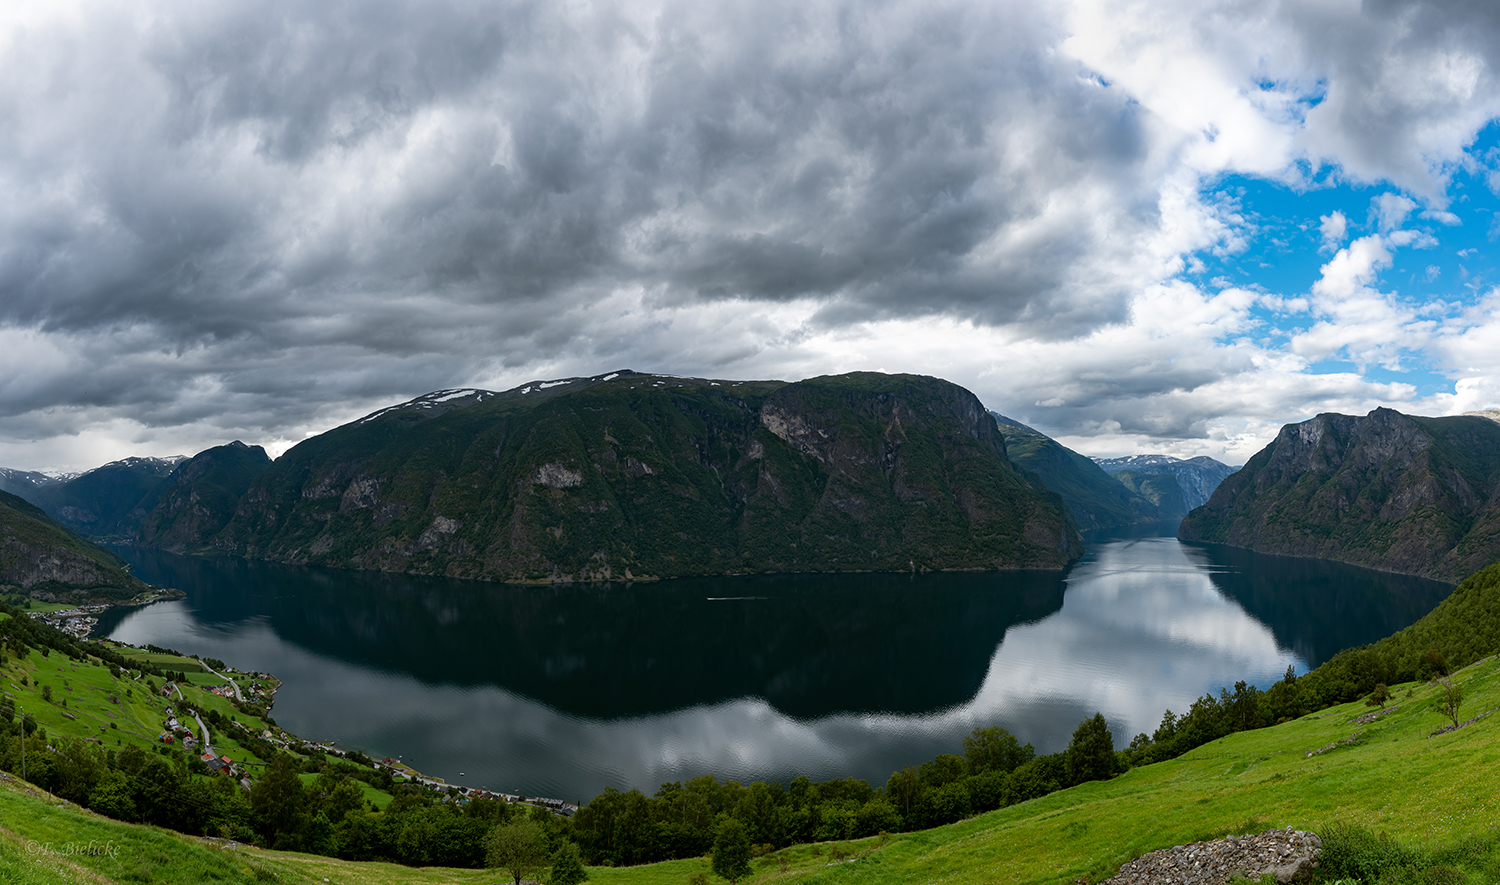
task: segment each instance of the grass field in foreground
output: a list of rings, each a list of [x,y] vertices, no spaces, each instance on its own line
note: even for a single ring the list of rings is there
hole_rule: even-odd
[[[1396,686],[1395,712],[1364,726],[1351,721],[1372,709],[1356,703],[1330,709],[1281,726],[1232,735],[1188,753],[1180,759],[1139,768],[1110,781],[1092,783],[931,831],[844,843],[793,847],[755,862],[752,883],[1070,883],[1084,876],[1097,881],[1140,853],[1213,835],[1288,826],[1319,831],[1336,821],[1363,825],[1415,844],[1446,843],[1489,830],[1500,817],[1500,714],[1486,717],[1456,732],[1428,737],[1446,723],[1435,710],[1435,686]],[[36,883],[73,881],[234,882],[272,875],[282,882],[379,883],[488,883],[500,881],[495,871],[414,869],[252,849],[228,850],[156,830],[106,821],[21,794],[12,786],[0,791],[0,879],[14,870],[36,868]],[[707,860],[699,859],[617,869],[592,868],[590,881],[604,885],[681,885],[692,872],[708,870]],[[1489,657],[1454,677],[1466,691],[1461,720],[1500,708],[1500,661]],[[109,857],[24,854],[27,841],[82,844],[91,840],[135,845],[136,864],[160,863],[150,869],[128,869]],[[1308,758],[1306,753],[1332,744],[1334,749]],[[854,856],[848,863],[832,860],[841,851]]]

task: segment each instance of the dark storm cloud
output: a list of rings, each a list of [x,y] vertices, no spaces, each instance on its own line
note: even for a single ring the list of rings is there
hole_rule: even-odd
[[[1099,89],[1048,49],[1057,35],[1025,11],[847,6],[603,7],[572,16],[552,4],[285,3],[158,6],[146,23],[117,10],[78,25],[38,25],[12,57],[5,164],[18,197],[4,213],[0,320],[53,333],[148,327],[170,348],[248,339],[269,351],[328,342],[385,352],[444,328],[424,297],[457,306],[493,306],[494,343],[544,332],[567,308],[619,287],[643,286],[666,304],[814,297],[831,303],[826,319],[954,312],[986,322],[1021,321],[1061,335],[1120,316],[1126,292],[1117,281],[1090,279],[1078,266],[1129,262],[1130,237],[1105,249],[1084,207],[1120,230],[1150,219],[1155,198],[1139,126],[1124,97]],[[535,317],[508,308],[533,299],[553,306]],[[1077,208],[1057,211],[1057,198],[1077,198]]]
[[[15,376],[0,392],[11,438],[127,418],[153,428],[196,421],[236,434],[298,432],[355,403],[565,364],[580,372],[651,359],[657,368],[744,365],[759,352],[880,319],[955,319],[1050,343],[1131,321],[1132,299],[1170,274],[1181,254],[1216,241],[1181,157],[1186,135],[1064,52],[1066,10],[1021,3],[603,3],[230,0],[219,2],[90,3],[77,12],[0,22],[0,368]],[[1327,85],[1302,134],[1317,159],[1348,162],[1352,174],[1414,181],[1477,122],[1463,95],[1493,89],[1494,13],[1460,4],[1366,5],[1367,13],[1233,2],[1171,13],[1191,35],[1175,51],[1246,56],[1245,84],[1261,77]],[[1171,392],[1175,375],[1079,381],[1077,409],[1098,397]],[[754,322],[793,305],[802,319],[760,330]],[[1198,413],[1155,423],[1193,433]],[[693,315],[681,329],[656,317]]]

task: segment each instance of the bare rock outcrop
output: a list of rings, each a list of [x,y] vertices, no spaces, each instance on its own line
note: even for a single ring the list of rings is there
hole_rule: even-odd
[[[1253,835],[1235,836],[1177,846],[1148,853],[1124,865],[1114,877],[1106,881],[1106,885],[1220,885],[1237,876],[1255,880],[1270,873],[1281,883],[1300,882],[1311,878],[1321,847],[1321,840],[1317,835],[1287,827]]]

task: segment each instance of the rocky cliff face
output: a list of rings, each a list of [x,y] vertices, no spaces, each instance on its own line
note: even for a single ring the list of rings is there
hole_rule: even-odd
[[[120,601],[131,598],[148,589],[147,585],[129,575],[122,560],[76,536],[45,515],[40,509],[17,497],[0,491],[0,586],[18,588],[38,598],[62,602]]]
[[[1178,534],[1184,540],[1220,543],[1272,553],[1318,557],[1455,582],[1500,558],[1500,424],[1480,417],[1418,418],[1379,408],[1364,418],[1329,414],[1283,428],[1277,439],[1221,484],[1207,504],[1187,515]]]
[[[381,412],[297,445],[253,482],[224,529],[190,546],[282,561],[514,581],[611,579],[776,571],[1059,568],[1082,553],[1078,536],[1061,513],[1061,501],[1013,468],[993,423],[970,392],[934,378],[856,374],[797,382],[728,382],[615,372],[604,376],[533,383],[508,392],[444,391]]]

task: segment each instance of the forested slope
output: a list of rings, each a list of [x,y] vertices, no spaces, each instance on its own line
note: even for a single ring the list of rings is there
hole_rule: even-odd
[[[1482,417],[1421,418],[1380,408],[1363,417],[1326,414],[1282,429],[1277,439],[1221,484],[1207,504],[1191,512],[1182,522],[1178,535],[1184,540],[1226,544],[1269,553],[1323,558],[1454,582],[1500,558],[1500,424]]]
[[[533,384],[502,393],[473,390],[441,391],[377,413],[296,445],[255,479],[222,530],[179,541],[179,549],[220,551],[276,561],[514,581],[626,579],[729,573],[877,570],[1060,568],[1082,552],[1059,498],[1012,466],[994,422],[970,392],[937,378],[860,373],[788,383],[669,378],[627,372]]]

